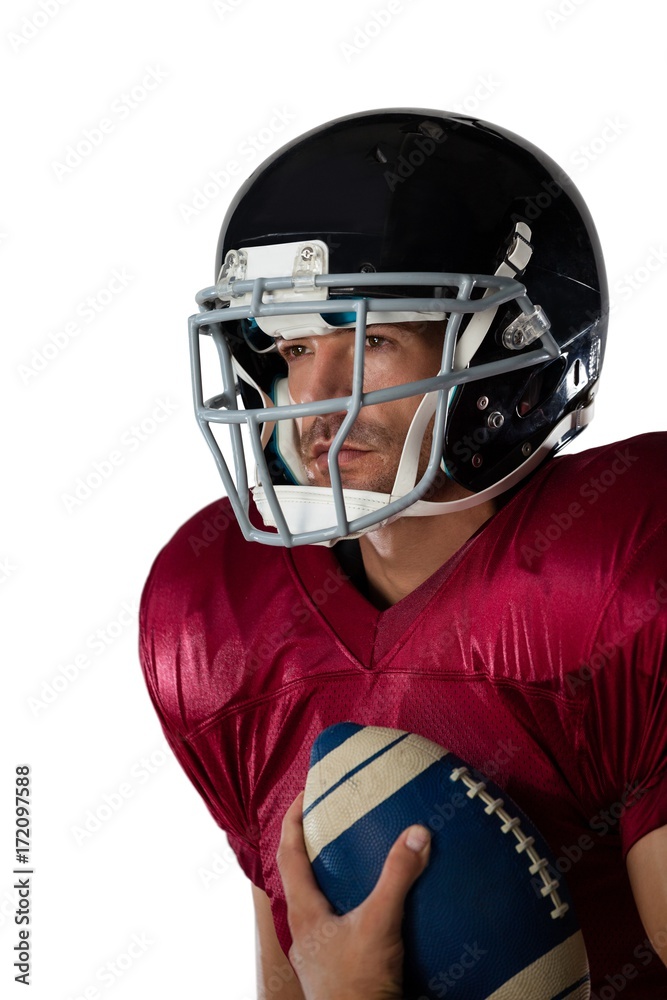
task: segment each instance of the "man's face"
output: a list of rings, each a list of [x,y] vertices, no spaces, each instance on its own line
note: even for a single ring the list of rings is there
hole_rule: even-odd
[[[342,485],[347,488],[388,493],[392,490],[406,434],[423,396],[414,397],[363,407],[352,427],[338,456]],[[368,392],[435,376],[440,369],[445,322],[424,322],[398,325],[376,324],[367,328],[363,390]],[[350,395],[352,382],[355,330],[343,329],[331,333],[294,340],[277,339],[278,350],[288,366],[288,384],[291,397],[297,404]],[[316,486],[331,486],[327,457],[330,445],[345,416],[343,412],[300,420],[300,456],[309,484]],[[421,447],[419,475],[426,469],[431,441],[430,424]]]

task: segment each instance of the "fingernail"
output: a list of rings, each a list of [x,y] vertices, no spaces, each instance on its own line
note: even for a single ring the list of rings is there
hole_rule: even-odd
[[[405,842],[407,847],[418,854],[430,841],[430,833],[424,826],[412,826],[409,831]]]

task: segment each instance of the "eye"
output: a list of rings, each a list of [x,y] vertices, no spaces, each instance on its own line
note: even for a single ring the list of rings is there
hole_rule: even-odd
[[[292,361],[302,357],[308,353],[308,349],[304,344],[294,343],[286,341],[279,344],[278,349],[280,354],[288,364]]]
[[[385,338],[378,335],[367,335],[366,340],[366,346],[370,348],[378,348],[389,342]]]

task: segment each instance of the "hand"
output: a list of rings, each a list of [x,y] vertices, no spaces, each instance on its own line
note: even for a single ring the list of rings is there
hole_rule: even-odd
[[[293,941],[288,957],[299,979],[306,1000],[402,1000],[402,970],[404,953],[401,931],[404,901],[409,889],[427,865],[430,851],[430,833],[423,827],[412,827],[402,832],[390,850],[377,883],[370,895],[354,910],[339,916],[319,889],[306,852],[302,824],[302,791],[285,813],[277,860],[284,887],[288,911],[288,922]],[[406,843],[409,833],[420,829],[427,834],[427,844],[420,850],[411,849]]]

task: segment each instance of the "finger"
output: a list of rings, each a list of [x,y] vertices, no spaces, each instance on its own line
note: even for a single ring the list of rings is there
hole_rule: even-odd
[[[369,914],[377,924],[378,930],[399,935],[403,916],[405,898],[409,890],[427,865],[430,854],[430,832],[424,826],[412,826],[406,830],[397,838],[386,859],[378,881],[363,906],[368,908]],[[426,841],[421,849],[410,848],[407,843],[413,841],[412,835],[415,831],[419,831],[426,836]]]
[[[334,912],[317,884],[307,853],[304,841],[302,820],[303,794],[302,790],[287,811],[283,819],[281,836],[276,859],[283,883],[290,922],[305,918],[312,919],[325,914],[329,915]]]

